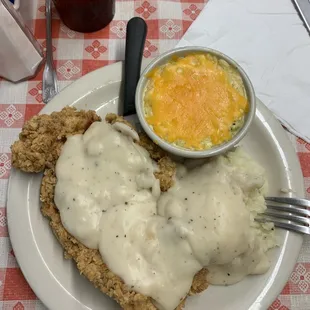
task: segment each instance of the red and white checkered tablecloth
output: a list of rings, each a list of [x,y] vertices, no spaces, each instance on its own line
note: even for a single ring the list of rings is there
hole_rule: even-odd
[[[64,26],[55,11],[53,15],[53,48],[60,88],[64,87],[83,75],[93,70],[120,60],[124,59],[125,35],[126,23],[132,16],[140,16],[146,20],[148,27],[148,34],[144,54],[145,58],[153,57],[174,47],[203,8],[207,0],[116,0],[116,15],[110,25],[99,32],[88,34],[77,33]],[[42,99],[42,70],[35,78],[15,85],[0,78],[0,309],[28,310],[37,309],[46,309],[38,299],[25,280],[18,266],[9,240],[6,217],[6,202],[7,188],[11,165],[10,145],[16,140],[24,122],[40,111],[43,106]],[[269,310],[310,310],[310,238],[306,238],[294,271],[280,296],[274,301]],[[303,172],[307,194],[310,199],[310,145],[290,135],[291,140],[299,157]],[[45,48],[45,11],[44,0],[38,0],[38,5],[32,9],[35,16],[33,23],[33,30],[36,38]]]

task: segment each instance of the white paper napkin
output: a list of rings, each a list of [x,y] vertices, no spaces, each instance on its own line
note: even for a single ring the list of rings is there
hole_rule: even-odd
[[[184,46],[195,45],[213,48],[223,52],[234,59],[243,67],[250,77],[255,88],[257,97],[261,99],[286,127],[295,134],[310,142],[310,37],[290,0],[210,0],[197,19],[191,26],[177,46]]]

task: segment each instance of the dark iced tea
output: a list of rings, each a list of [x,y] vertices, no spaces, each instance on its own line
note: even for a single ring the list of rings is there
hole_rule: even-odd
[[[73,30],[80,32],[93,32],[101,29],[108,25],[114,17],[115,7],[115,0],[53,0],[57,10],[58,10],[60,17],[66,26]]]

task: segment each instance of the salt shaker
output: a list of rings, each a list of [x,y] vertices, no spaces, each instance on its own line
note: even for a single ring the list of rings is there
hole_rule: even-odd
[[[0,0],[0,76],[12,82],[17,82],[31,77],[35,75],[40,67],[44,58],[41,47],[25,24],[24,20],[18,11],[16,3],[14,5],[7,0]]]

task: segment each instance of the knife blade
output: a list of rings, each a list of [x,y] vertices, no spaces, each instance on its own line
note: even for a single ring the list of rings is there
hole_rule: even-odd
[[[293,4],[294,4],[300,16],[303,21],[306,28],[310,35],[310,0],[293,0]]]

